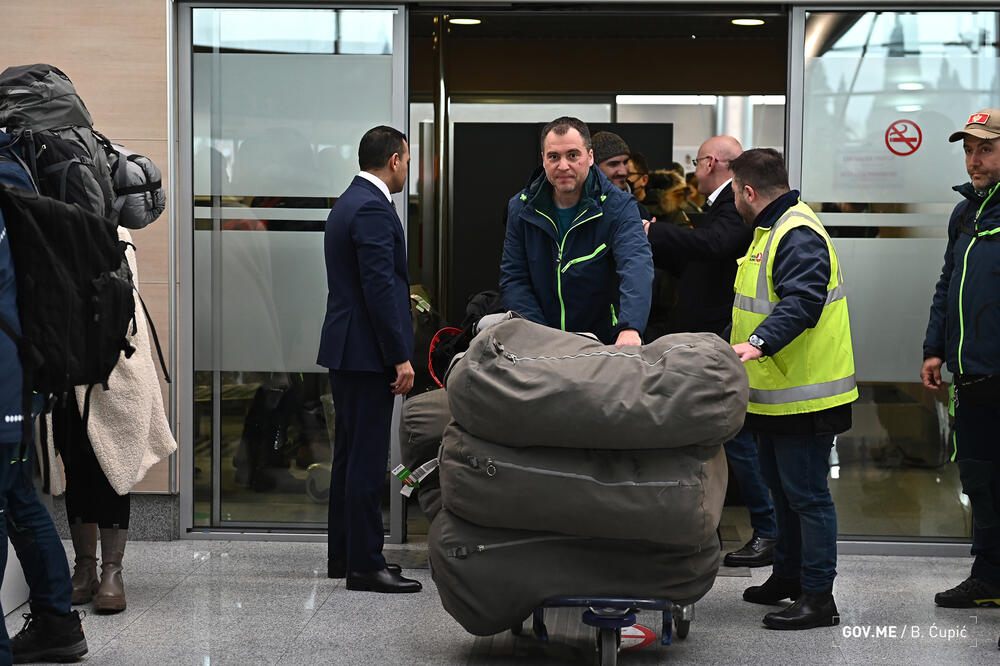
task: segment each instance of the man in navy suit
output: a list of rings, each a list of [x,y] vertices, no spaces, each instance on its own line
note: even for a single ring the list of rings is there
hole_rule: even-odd
[[[381,592],[420,592],[420,582],[402,577],[398,565],[387,564],[382,554],[384,533],[380,503],[385,481],[394,395],[405,395],[413,387],[414,373],[410,360],[414,350],[409,300],[408,270],[403,229],[390,195],[402,191],[408,174],[409,150],[403,133],[381,125],[368,131],[361,140],[358,155],[361,170],[333,207],[326,223],[324,240],[328,285],[328,300],[317,363],[329,369],[336,419],[328,520],[329,531],[328,578],[347,578],[347,589]]]

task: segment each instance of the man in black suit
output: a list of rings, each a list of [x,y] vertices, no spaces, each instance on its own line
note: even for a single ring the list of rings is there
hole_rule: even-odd
[[[405,395],[413,386],[414,372],[410,362],[414,349],[409,300],[408,270],[403,229],[390,195],[404,189],[408,171],[409,151],[404,135],[391,127],[381,126],[369,130],[361,140],[358,153],[361,170],[333,207],[326,223],[324,240],[328,286],[328,300],[317,363],[329,369],[336,419],[328,520],[329,528],[328,577],[347,578],[347,589],[381,592],[417,592],[422,588],[420,582],[402,577],[398,565],[387,564],[382,554],[384,532],[380,502],[385,483],[394,395]]]
[[[714,332],[728,341],[726,330],[731,322],[737,261],[745,255],[753,234],[737,212],[731,184],[732,174],[728,164],[743,152],[740,143],[732,136],[715,136],[702,143],[694,162],[699,192],[707,196],[705,220],[698,227],[692,228],[663,223],[644,222],[656,266],[673,272],[679,278],[677,303],[668,326],[668,332]],[[749,511],[754,534],[746,545],[725,557],[725,566],[766,566],[772,563],[777,531],[773,502],[762,477],[753,436],[747,431],[742,431],[725,445],[728,460]]]

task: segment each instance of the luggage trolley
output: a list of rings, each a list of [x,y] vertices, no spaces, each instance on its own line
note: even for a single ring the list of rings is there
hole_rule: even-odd
[[[694,613],[694,604],[678,605],[666,599],[598,597],[554,597],[547,600],[533,612],[533,632],[542,643],[548,642],[548,635],[544,620],[544,609],[560,607],[583,607],[582,622],[596,628],[596,639],[597,665],[602,666],[614,666],[617,662],[617,657],[621,641],[621,630],[636,623],[636,613],[642,610],[662,611],[661,645],[670,645],[675,625],[677,638],[683,640],[688,634]],[[513,634],[520,635],[522,627],[519,623],[511,628]]]

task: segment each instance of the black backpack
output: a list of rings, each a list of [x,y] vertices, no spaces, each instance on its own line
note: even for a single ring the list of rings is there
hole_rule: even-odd
[[[65,202],[78,204],[91,211],[106,217],[117,217],[113,205],[115,195],[108,159],[106,140],[94,132],[92,118],[69,78],[57,68],[46,64],[7,67],[0,75],[0,125],[21,141],[24,159],[36,183],[39,193]]]
[[[17,299],[21,325],[20,337],[8,322],[0,320],[0,328],[17,343],[24,376],[23,427],[22,448],[31,440],[31,393],[65,395],[79,385],[89,386],[83,417],[85,423],[89,407],[89,390],[98,383],[107,388],[107,381],[122,352],[128,357],[135,351],[126,338],[130,324],[135,333],[133,286],[125,254],[127,244],[118,239],[115,223],[80,207],[0,183],[0,208],[4,216],[17,279]]]

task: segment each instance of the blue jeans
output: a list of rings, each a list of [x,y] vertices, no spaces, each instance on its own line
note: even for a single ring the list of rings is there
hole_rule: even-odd
[[[30,589],[29,601],[32,612],[41,611],[58,614],[69,614],[71,607],[72,587],[66,554],[49,514],[35,492],[32,477],[32,447],[28,447],[28,460],[11,462],[17,458],[20,443],[0,443],[0,509],[7,519],[0,521],[0,581],[7,562],[7,549],[4,545],[8,537],[14,547]],[[0,621],[0,663],[12,663],[11,643],[5,627]]]
[[[778,535],[774,553],[773,574],[785,578],[799,578],[804,593],[821,594],[831,592],[836,572],[837,546],[837,525],[835,508],[828,486],[829,456],[833,443],[833,435],[805,436],[790,436],[759,433],[757,437],[761,471],[772,493],[778,526]]]
[[[996,406],[971,404],[966,399],[955,406],[955,433],[959,471],[964,493],[969,497],[973,520],[973,539],[971,552],[974,558],[971,575],[1000,585],[1000,443],[996,437],[997,425]]]
[[[774,506],[768,489],[761,474],[757,446],[752,433],[742,429],[735,437],[724,445],[728,462],[739,484],[741,495],[750,515],[750,522],[756,536],[767,538],[775,538],[777,531]]]

